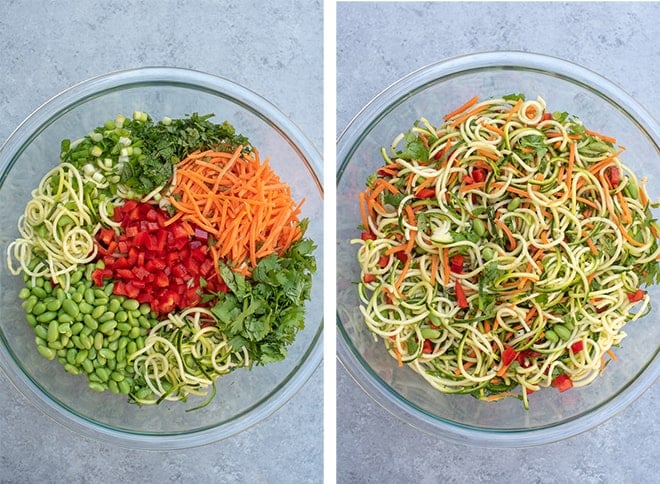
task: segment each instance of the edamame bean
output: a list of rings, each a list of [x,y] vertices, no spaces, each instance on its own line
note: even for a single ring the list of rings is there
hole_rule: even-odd
[[[39,324],[38,323],[35,316],[31,314],[27,314],[26,317],[27,322],[33,327],[35,327]]]
[[[94,367],[92,361],[88,359],[85,359],[81,364],[82,367],[86,373],[90,374],[94,371]]]
[[[507,210],[510,211],[514,211],[519,208],[521,201],[520,197],[516,197],[511,199],[507,205]]]
[[[74,321],[74,318],[73,318],[68,314],[62,311],[60,311],[57,316],[58,322],[63,323],[70,323]]]
[[[81,269],[77,269],[71,276],[70,282],[72,285],[76,284],[82,279],[83,275],[83,271]]]
[[[98,318],[98,322],[100,323],[104,323],[111,320],[114,320],[114,313],[111,311],[106,311]]]
[[[571,332],[567,327],[561,324],[557,324],[552,327],[555,332],[559,337],[560,338],[565,341],[569,339],[570,338]]]
[[[109,380],[107,384],[108,384],[108,387],[112,393],[116,394],[120,394],[117,382],[113,380]]]
[[[65,299],[61,304],[62,309],[68,314],[72,317],[74,318],[78,315],[80,311],[78,305],[73,301],[69,299]]]
[[[94,382],[92,381],[88,383],[88,387],[93,390],[96,391],[101,392],[105,391],[107,387],[103,384],[99,382]]]
[[[94,338],[94,347],[98,352],[102,347],[103,349],[103,343],[104,337],[103,333],[97,332]]]
[[[551,329],[547,329],[544,333],[546,340],[547,340],[551,342],[557,342],[559,338],[556,332]]]
[[[125,310],[120,310],[116,312],[115,319],[118,323],[123,323],[127,322],[128,318],[128,314]]]
[[[484,259],[484,260],[488,261],[492,260],[495,256],[496,254],[494,250],[490,247],[486,247],[482,250],[481,254]]]
[[[59,327],[58,322],[53,320],[52,322],[51,320],[47,330],[47,339],[46,337],[47,342],[52,343],[56,341],[59,337],[59,333],[58,328]]]
[[[30,291],[27,287],[23,287],[19,292],[19,293],[18,297],[23,300],[25,300],[30,297],[31,293]]]
[[[71,295],[71,299],[75,302],[79,304],[80,303],[83,301],[83,296],[81,293],[77,292],[76,292]]]
[[[74,363],[77,365],[82,365],[83,362],[87,359],[88,355],[88,351],[84,349],[80,349],[76,354],[76,358],[75,356]]]
[[[38,301],[33,307],[31,312],[36,316],[38,316],[45,312],[46,312],[46,306],[43,302],[39,301]]]
[[[56,356],[56,352],[52,349],[46,346],[42,345],[38,345],[37,348],[38,351],[41,355],[49,360],[53,360]]]
[[[88,314],[87,314],[83,317],[83,321],[86,327],[92,330],[96,330],[98,328],[98,324],[96,320],[92,315]]]
[[[138,310],[142,307],[140,307],[140,303],[136,300],[132,299],[128,299],[124,301],[122,305],[125,310],[132,311]]]
[[[66,361],[71,365],[75,364],[76,357],[78,352],[74,349],[70,349],[66,351]]]
[[[423,328],[421,331],[421,336],[425,339],[436,339],[440,337],[441,333],[439,330],[431,328]]]
[[[108,306],[108,311],[114,314],[115,313],[121,308],[121,304],[119,300],[115,298],[113,298],[109,301]]]
[[[59,310],[62,305],[62,302],[57,299],[52,299],[46,303],[46,307],[47,311],[50,311],[55,312]]]
[[[90,288],[86,288],[84,292],[84,299],[87,304],[93,305],[95,301],[94,289]]]
[[[82,301],[78,303],[78,305],[79,311],[84,314],[91,314],[95,307],[85,301]]]
[[[101,348],[98,352],[98,354],[107,360],[111,360],[115,359],[115,352],[111,350],[108,348]]]
[[[41,325],[39,325],[34,328],[35,334],[38,337],[44,340],[44,341],[48,339],[48,332],[47,328]]]
[[[84,324],[80,322],[75,322],[71,327],[71,333],[72,335],[76,335],[80,334],[80,333],[84,327]]]
[[[126,334],[130,332],[132,328],[132,327],[130,324],[126,323],[120,323],[118,324],[117,325],[117,330],[118,330],[124,334]]]
[[[119,361],[124,361],[126,358],[126,348],[118,348],[115,354],[116,360]]]
[[[477,218],[475,218],[472,222],[472,226],[474,233],[480,237],[482,237],[485,235],[486,231],[486,227],[484,223],[481,219]]]
[[[130,336],[133,339],[127,343],[126,350],[127,355],[131,355],[137,351],[137,346],[134,340],[137,336],[134,337]]]
[[[47,295],[46,291],[41,287],[37,286],[36,286],[32,288],[32,294],[36,296],[40,300],[45,298]]]
[[[97,320],[107,311],[107,307],[104,305],[99,305],[94,308],[94,309],[91,314],[92,317]]]
[[[65,363],[67,364],[64,364],[64,369],[69,373],[75,375],[79,375],[81,372],[79,368],[69,363]]]
[[[126,379],[123,380],[119,382],[118,383],[118,387],[121,394],[127,395],[130,393],[131,387],[129,383]]]
[[[98,328],[100,332],[108,336],[112,335],[113,332],[117,325],[117,322],[113,320],[103,322]]]
[[[64,344],[60,341],[58,340],[54,340],[56,341],[48,342],[47,343],[48,347],[55,350],[60,350],[64,348]]]
[[[97,367],[94,372],[101,380],[101,381],[106,382],[109,380],[110,372],[105,368],[101,367]]]
[[[122,335],[121,331],[115,329],[112,334],[108,337],[108,342],[110,343],[115,341],[119,339]]]
[[[57,313],[52,311],[47,311],[43,313],[36,317],[37,321],[41,323],[46,323],[55,320],[57,316]]]
[[[38,299],[35,295],[30,295],[22,304],[22,306],[26,312],[27,313],[33,313],[34,306],[36,305],[39,300]]]

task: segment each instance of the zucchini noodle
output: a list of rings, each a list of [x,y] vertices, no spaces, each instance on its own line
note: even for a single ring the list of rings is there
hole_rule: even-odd
[[[48,277],[68,291],[70,283],[70,276],[77,268],[79,264],[86,264],[94,260],[97,251],[93,235],[100,225],[93,223],[93,215],[85,202],[84,183],[81,175],[75,167],[68,163],[61,163],[44,176],[36,189],[32,191],[32,198],[26,205],[24,214],[19,218],[18,227],[20,236],[9,245],[7,253],[7,265],[12,274],[17,275],[22,272],[34,279],[38,277]],[[14,267],[14,260],[19,265]]]
[[[564,113],[548,113],[544,99],[528,100],[516,95],[481,101],[476,98],[449,115],[436,128],[426,119],[420,119],[409,132],[397,136],[389,149],[380,150],[385,163],[367,181],[367,189],[360,194],[363,237],[350,241],[358,246],[357,259],[361,269],[358,294],[365,323],[402,367],[405,363],[441,392],[470,394],[487,402],[510,396],[519,397],[528,409],[528,393],[553,385],[562,390],[589,384],[604,370],[608,353],[625,338],[624,325],[650,311],[649,295],[641,288],[658,281],[659,228],[653,219],[644,184],[618,157],[624,149],[612,138],[586,129],[579,120]]]
[[[210,310],[198,307],[193,307],[176,314],[172,313],[164,320],[152,328],[145,340],[143,348],[128,356],[128,361],[133,364],[136,377],[141,377],[151,391],[151,395],[145,398],[135,397],[135,402],[143,404],[154,404],[164,400],[185,401],[189,394],[204,396],[208,387],[213,386],[213,395],[215,391],[214,381],[221,375],[226,374],[237,368],[251,365],[249,355],[246,348],[238,352],[232,350],[226,335],[218,328],[217,320]]]

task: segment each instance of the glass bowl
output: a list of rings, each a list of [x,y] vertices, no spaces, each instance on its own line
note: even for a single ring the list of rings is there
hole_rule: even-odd
[[[560,393],[551,387],[530,395],[530,410],[525,410],[519,399],[509,398],[493,403],[484,402],[467,395],[447,395],[436,391],[420,376],[407,367],[399,368],[380,340],[376,342],[361,318],[355,284],[360,274],[356,257],[357,247],[348,241],[359,236],[360,217],[357,193],[363,190],[367,176],[383,164],[379,148],[389,145],[397,135],[408,130],[418,118],[425,117],[437,125],[442,116],[477,94],[482,99],[523,92],[529,100],[542,96],[551,111],[566,111],[578,117],[589,129],[614,136],[626,149],[621,159],[639,175],[646,175],[651,182],[648,187],[650,198],[655,201],[660,194],[659,128],[657,122],[634,100],[617,86],[591,71],[560,59],[522,52],[493,52],[456,57],[417,70],[387,88],[358,113],[338,139],[337,206],[337,348],[339,360],[354,379],[373,399],[395,416],[415,427],[453,442],[488,447],[522,447],[547,443],[569,437],[594,427],[624,408],[655,382],[660,370],[657,345],[660,341],[660,288],[650,288],[653,310],[647,316],[626,326],[627,336],[615,351],[618,361],[609,365],[604,373],[588,386]]]
[[[3,255],[0,276],[0,363],[10,380],[26,398],[52,418],[77,432],[128,447],[155,449],[181,448],[200,445],[231,436],[255,424],[285,404],[316,370],[322,358],[323,191],[321,157],[311,143],[293,123],[273,105],[258,95],[225,79],[195,71],[173,68],[150,67],[117,72],[87,80],[70,88],[48,101],[27,118],[11,135],[0,150],[0,219],[4,221],[0,230],[0,250]],[[129,404],[126,397],[108,392],[98,393],[88,390],[86,377],[69,375],[57,362],[49,361],[39,355],[34,340],[34,331],[26,321],[18,296],[23,279],[7,272],[6,246],[18,236],[17,220],[37,183],[46,172],[58,163],[61,139],[81,137],[120,113],[129,116],[136,110],[147,112],[156,122],[164,117],[179,118],[196,112],[200,115],[214,113],[213,122],[228,121],[258,148],[262,157],[269,157],[272,168],[291,187],[293,200],[305,200],[301,215],[310,219],[307,235],[316,242],[317,271],[313,279],[312,297],[307,306],[305,329],[299,332],[284,361],[235,371],[218,379],[216,398],[202,410],[186,412],[191,403],[170,402],[144,406]]]

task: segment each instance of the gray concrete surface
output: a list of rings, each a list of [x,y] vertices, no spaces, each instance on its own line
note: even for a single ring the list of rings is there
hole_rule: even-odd
[[[660,108],[659,59],[660,7],[658,3],[539,2],[433,3],[406,2],[360,3],[340,2],[337,6],[337,133],[341,132],[363,105],[396,80],[415,69],[447,57],[481,51],[518,50],[549,54],[578,63],[608,77],[654,112]],[[371,400],[338,364],[337,377],[337,481],[341,483],[404,482],[437,483],[491,482],[496,483],[641,483],[658,482],[659,464],[657,401],[660,391],[657,383],[627,409],[593,430],[564,441],[525,450],[511,449],[498,450],[473,448],[449,444],[420,432],[395,419]]]
[[[0,5],[0,141],[4,141],[18,124],[44,101],[71,85],[89,77],[124,68],[155,65],[191,68],[226,77],[269,99],[302,128],[318,149],[322,151],[323,23],[321,0],[225,1],[137,0],[72,2],[9,0]],[[232,438],[199,448],[169,452],[154,452],[127,450],[78,436],[33,408],[0,371],[0,483],[222,482],[227,483],[321,482],[323,465],[322,438],[322,368],[318,368],[306,385],[285,405],[262,423]]]

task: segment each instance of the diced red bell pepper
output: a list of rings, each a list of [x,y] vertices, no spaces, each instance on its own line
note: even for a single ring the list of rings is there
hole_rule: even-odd
[[[619,184],[620,177],[620,173],[618,167],[612,165],[609,169],[609,178],[612,188],[616,188]]]
[[[482,168],[475,168],[477,169],[473,169],[471,174],[472,178],[475,183],[483,182],[486,178],[487,174],[486,170]]]
[[[426,339],[425,339],[423,344],[422,351],[425,354],[429,354],[433,352],[433,346],[430,340]]]
[[[459,280],[456,280],[455,285],[455,290],[458,306],[463,309],[469,308],[469,303],[463,288]]]
[[[573,343],[573,344],[572,343],[570,347],[573,352],[574,353],[578,353],[584,350],[584,344],[582,340],[578,340]]]
[[[502,365],[507,367],[515,360],[516,360],[519,355],[517,351],[513,349],[513,347],[507,344],[504,349],[502,356]]]
[[[565,374],[560,374],[554,378],[552,382],[552,386],[558,389],[559,392],[563,392],[573,387],[573,383],[571,379]]]
[[[364,241],[371,240],[375,240],[376,238],[376,236],[370,232],[366,232],[366,231],[361,233],[361,239]]]
[[[639,289],[632,293],[628,293],[627,295],[629,302],[633,303],[641,301],[644,297],[646,293],[646,292],[640,289]]]
[[[365,274],[363,277],[363,281],[366,283],[370,283],[374,281],[375,281],[376,278],[375,275],[371,274]]]
[[[450,270],[455,273],[460,274],[462,273],[464,264],[464,256],[460,254],[455,254],[452,258],[450,262]]]
[[[416,197],[420,199],[430,199],[435,197],[436,193],[435,189],[431,188],[423,188],[416,193]]]

